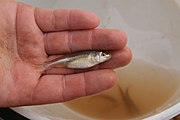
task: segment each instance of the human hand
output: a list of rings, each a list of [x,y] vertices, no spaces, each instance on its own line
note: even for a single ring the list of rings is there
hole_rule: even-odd
[[[12,0],[0,0],[0,69],[0,107],[16,106],[62,102],[70,100],[79,97],[94,94],[109,88],[113,86],[117,81],[117,77],[113,70],[114,68],[121,67],[129,63],[131,59],[131,51],[126,47],[126,37],[125,33],[119,30],[109,29],[95,29],[99,24],[99,19],[95,14],[79,10],[56,10],[36,8],[20,3],[18,3]],[[57,55],[62,55],[74,52],[81,51],[83,50],[93,50],[106,51],[112,54],[112,59],[104,63],[87,70],[78,70],[63,68],[55,68],[42,72],[44,69],[40,65],[53,58]]]

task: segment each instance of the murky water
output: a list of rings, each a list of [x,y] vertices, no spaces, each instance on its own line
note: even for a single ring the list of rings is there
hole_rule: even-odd
[[[166,102],[175,92],[179,88],[180,80],[180,74],[176,71],[169,68],[164,68],[139,60],[134,60],[128,67],[121,69],[117,70],[118,75],[119,79],[118,85],[117,85],[111,89],[104,92],[100,94],[93,96],[82,98],[65,103],[65,105],[77,112],[78,112],[89,117],[103,119],[126,119],[139,117],[151,112]]]

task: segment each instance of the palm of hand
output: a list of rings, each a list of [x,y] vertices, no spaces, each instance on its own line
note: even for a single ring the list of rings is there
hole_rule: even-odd
[[[110,87],[115,83],[116,77],[114,73],[111,69],[127,64],[131,60],[131,55],[129,49],[125,48],[125,39],[115,38],[111,36],[107,39],[114,39],[110,42],[105,43],[110,45],[108,50],[114,50],[113,54],[114,58],[108,63],[108,62],[92,69],[97,71],[83,71],[82,73],[74,74],[75,70],[62,69],[47,71],[45,75],[42,73],[43,69],[40,65],[48,60],[48,56],[52,56],[56,54],[62,54],[81,50],[96,49],[100,46],[103,50],[105,45],[99,44],[103,41],[96,42],[94,45],[92,39],[103,37],[109,30],[102,30],[103,32],[99,30],[90,30],[98,26],[98,21],[95,15],[82,13],[79,11],[71,12],[71,17],[69,18],[65,13],[69,13],[69,11],[55,11],[44,9],[35,9],[29,6],[10,1],[7,2],[1,1],[4,6],[1,11],[4,12],[2,22],[4,25],[1,30],[2,36],[0,39],[0,49],[2,52],[0,58],[0,65],[2,69],[0,72],[0,76],[2,80],[0,80],[0,106],[14,106],[49,103],[66,101],[74,98],[99,92]],[[94,21],[88,20],[85,16],[83,21],[76,20],[77,15],[82,16],[88,15],[95,18]],[[77,30],[80,29],[88,29],[84,31],[67,32],[67,30]],[[124,44],[121,46],[117,46],[118,41]],[[62,19],[63,22],[57,23],[56,21]],[[86,42],[81,40],[85,38],[89,39]],[[123,58],[125,59],[118,63],[119,59]],[[60,42],[61,47],[56,43]],[[92,37],[92,33],[94,34],[94,38]],[[72,43],[74,39],[76,43]],[[106,35],[103,39],[108,37]],[[6,10],[8,12],[4,14]],[[66,19],[74,19],[72,20],[68,20]],[[117,35],[117,31],[114,31]],[[49,40],[55,40],[53,42]]]
[[[8,9],[4,9],[4,11],[8,11],[9,14],[6,14],[6,19],[8,19],[10,24],[4,34],[5,37],[8,33],[10,37],[3,40],[7,41],[7,49],[6,47],[2,47],[3,51],[4,51],[2,64],[4,72],[5,72],[2,78],[4,82],[2,82],[2,88],[1,86],[2,91],[1,91],[4,96],[1,96],[5,99],[1,99],[0,102],[0,106],[14,106],[26,104],[29,104],[33,102],[33,96],[35,88],[36,87],[41,76],[40,70],[42,70],[40,68],[36,67],[35,63],[42,63],[46,60],[47,56],[44,48],[43,35],[43,34],[35,22],[34,13],[33,9],[31,7],[31,11],[28,11],[28,9],[19,6],[18,7],[16,3],[8,3],[4,4],[7,5],[11,5],[12,7],[9,12]],[[6,64],[7,60],[8,61],[10,62]],[[15,7],[17,6],[18,8]],[[4,46],[6,45],[1,45]]]

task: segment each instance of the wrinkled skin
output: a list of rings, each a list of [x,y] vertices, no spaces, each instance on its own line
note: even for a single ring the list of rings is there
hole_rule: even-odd
[[[113,86],[117,81],[117,77],[113,70],[114,68],[121,67],[128,64],[131,59],[131,52],[126,46],[126,37],[125,33],[119,30],[109,29],[95,29],[99,24],[99,18],[94,14],[89,12],[77,10],[55,10],[36,8],[20,3],[18,3],[12,0],[0,0],[0,74],[0,107],[17,106],[39,104],[43,104],[67,101],[79,97],[94,94],[109,88]],[[64,68],[56,68],[44,71],[43,65],[45,62],[53,58],[57,55],[61,55],[82,50],[104,50],[112,54],[112,59],[91,69],[85,70],[76,70]]]

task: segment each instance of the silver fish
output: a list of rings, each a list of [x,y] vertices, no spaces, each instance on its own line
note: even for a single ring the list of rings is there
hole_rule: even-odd
[[[77,69],[83,69],[92,67],[100,63],[102,63],[110,59],[111,57],[111,55],[109,54],[103,53],[105,52],[91,51],[82,51],[84,52],[79,52],[64,56],[63,58],[58,58],[60,59],[53,60],[45,64],[45,68],[47,69],[55,67],[63,67]]]

